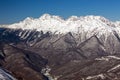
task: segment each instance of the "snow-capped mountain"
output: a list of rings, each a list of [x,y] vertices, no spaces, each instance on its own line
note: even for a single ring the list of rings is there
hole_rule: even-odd
[[[37,19],[31,18],[29,17],[24,20],[17,23],[12,24],[8,25],[1,25],[0,28],[0,63],[3,67],[9,71],[19,80],[119,80],[120,78],[120,70],[120,65],[119,67],[120,61],[120,23],[119,21],[113,22],[103,17],[90,15],[91,16],[81,16],[83,17],[72,16],[68,19],[64,19],[58,16],[46,14],[44,14],[44,15]],[[30,75],[27,74],[29,73]]]
[[[78,29],[84,29],[86,31],[93,31],[94,29],[99,30],[101,31],[99,32],[106,31],[104,30],[112,31],[110,30],[120,26],[119,24],[120,24],[119,22],[115,22],[109,21],[110,20],[103,18],[105,17],[98,16],[94,16],[90,15],[90,16],[79,17],[75,16],[71,16],[70,18],[66,19],[67,20],[60,18],[62,17],[46,14],[45,14],[40,17],[41,18],[36,19],[28,17],[24,20],[18,23],[15,23],[7,26],[8,28],[21,29],[25,30],[26,29],[36,29],[37,31],[41,31],[41,30],[46,32],[49,31],[55,33],[53,32],[59,33],[63,33],[72,32],[77,33],[78,31]]]

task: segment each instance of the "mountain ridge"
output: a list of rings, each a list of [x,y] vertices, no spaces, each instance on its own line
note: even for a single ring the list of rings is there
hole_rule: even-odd
[[[77,33],[78,31],[78,29],[84,29],[86,31],[91,30],[91,31],[97,28],[101,30],[106,29],[110,31],[110,29],[113,29],[120,28],[120,24],[119,26],[120,22],[119,21],[115,22],[110,21],[107,19],[101,16],[95,16],[91,15],[82,17],[72,16],[70,18],[66,19],[64,19],[58,16],[47,14],[42,15],[40,18],[36,19],[38,18],[35,19],[30,17],[28,17],[24,20],[19,22],[20,23],[16,23],[9,25],[1,25],[0,27],[3,27],[17,29],[24,29],[22,30],[29,29],[31,30],[36,29],[37,31],[41,31],[41,30],[45,32],[49,31],[53,33],[59,34],[60,33],[66,33],[70,32]]]

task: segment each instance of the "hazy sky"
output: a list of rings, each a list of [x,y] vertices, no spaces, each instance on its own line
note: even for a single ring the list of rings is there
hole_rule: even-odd
[[[116,20],[120,20],[120,0],[0,0],[0,24],[8,24],[18,22],[26,18],[27,17],[32,17],[37,18],[44,14],[44,13],[48,13],[52,15],[58,15],[64,18],[67,18],[72,15],[82,16],[89,15],[98,15],[103,16],[109,19],[114,21]]]

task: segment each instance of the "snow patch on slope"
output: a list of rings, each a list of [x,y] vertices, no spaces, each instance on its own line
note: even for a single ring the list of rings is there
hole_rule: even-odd
[[[94,76],[89,76],[85,79],[90,80],[96,78],[106,79],[105,78],[103,74],[99,74]]]
[[[47,77],[48,77],[49,80],[58,80],[59,76],[56,76],[52,77],[50,73],[51,70],[48,65],[47,67],[42,69],[42,73]]]
[[[9,74],[7,72],[0,68],[0,80],[18,80],[16,79]]]
[[[114,56],[108,56],[106,57],[115,59],[120,60],[120,57]]]
[[[118,68],[120,68],[120,64],[117,65],[111,69],[106,72],[108,72],[112,71]]]
[[[97,58],[94,60],[103,61],[101,60],[105,61],[109,61],[111,59],[120,60],[120,57],[114,56],[106,56],[104,57]]]

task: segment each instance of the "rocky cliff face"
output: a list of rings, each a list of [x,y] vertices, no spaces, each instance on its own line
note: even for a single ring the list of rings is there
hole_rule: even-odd
[[[19,80],[119,80],[120,78],[120,71],[119,73],[120,65],[120,39],[119,22],[112,22],[102,17],[98,16],[93,16],[79,17],[73,16],[70,18],[66,20],[64,20],[57,16],[51,16],[47,14],[48,15],[44,15],[38,19],[36,19],[28,18],[21,22],[10,25],[5,25],[1,26],[0,31],[0,62],[1,66],[9,71]]]

